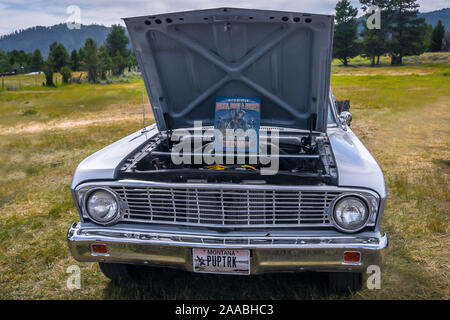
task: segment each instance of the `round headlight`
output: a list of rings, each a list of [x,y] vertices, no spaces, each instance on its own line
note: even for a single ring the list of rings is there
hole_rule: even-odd
[[[110,191],[103,189],[99,189],[93,191],[89,193],[86,202],[86,209],[89,216],[96,222],[101,224],[105,224],[113,222],[119,215],[119,204],[117,199],[115,195]]]
[[[369,215],[368,208],[366,204],[361,198],[349,196],[342,199],[338,201],[334,207],[334,211],[333,215],[335,223],[337,227],[344,231],[356,231],[362,228],[365,224],[367,220]]]

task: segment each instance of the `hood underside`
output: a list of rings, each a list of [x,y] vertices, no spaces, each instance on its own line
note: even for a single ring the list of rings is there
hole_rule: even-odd
[[[333,16],[274,11],[243,9],[220,8],[123,19],[128,29],[151,103],[157,126],[161,131],[192,127],[195,121],[201,120],[205,126],[214,125],[215,97],[228,96],[261,97],[261,126],[284,127],[326,132],[332,47]]]

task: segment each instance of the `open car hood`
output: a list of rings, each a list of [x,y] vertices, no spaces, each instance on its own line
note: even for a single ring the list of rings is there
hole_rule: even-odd
[[[130,35],[139,66],[142,73],[157,125],[160,131],[192,127],[195,121],[202,120],[204,126],[214,125],[215,102],[218,96],[261,97],[261,126],[293,128],[326,132],[332,47],[333,16],[287,12],[245,9],[219,8],[130,18],[124,19]]]

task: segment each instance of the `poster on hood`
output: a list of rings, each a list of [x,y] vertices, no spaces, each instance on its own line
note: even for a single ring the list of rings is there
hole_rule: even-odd
[[[225,150],[231,147],[235,150],[250,152],[259,152],[260,109],[261,99],[257,97],[217,97],[215,109],[215,128],[221,132],[223,139],[222,145],[215,144],[215,150],[227,151]],[[252,138],[257,140],[250,141]],[[229,141],[227,145],[227,136]],[[242,138],[239,137],[243,134]]]

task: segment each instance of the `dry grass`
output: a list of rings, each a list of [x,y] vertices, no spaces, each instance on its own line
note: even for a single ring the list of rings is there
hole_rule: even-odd
[[[128,84],[100,85],[73,85],[51,89],[41,89],[0,93],[0,225],[0,299],[77,299],[158,298],[169,299],[194,298],[309,299],[346,298],[329,293],[325,286],[325,278],[319,274],[291,274],[269,275],[242,278],[193,274],[162,269],[152,269],[142,283],[129,286],[119,286],[109,282],[101,274],[96,264],[78,264],[69,254],[64,235],[70,223],[79,219],[68,190],[72,175],[78,163],[85,157],[102,147],[138,129],[141,123],[139,118],[142,81]],[[449,262],[449,185],[450,157],[449,146],[450,98],[449,65],[413,66],[414,72],[394,73],[391,68],[377,68],[377,74],[365,74],[364,68],[345,68],[346,75],[333,75],[332,84],[335,95],[339,98],[351,98],[354,120],[353,129],[374,155],[385,172],[389,195],[388,205],[381,228],[389,233],[391,242],[381,290],[371,291],[366,288],[350,297],[356,299],[374,299],[385,298],[448,299],[450,285]],[[66,287],[66,268],[74,263],[81,267],[82,290],[69,291]],[[38,111],[26,113],[28,109]]]
[[[448,299],[450,295],[450,251],[449,225],[450,192],[449,188],[450,158],[450,87],[448,79],[449,65],[444,65],[423,76],[418,75],[400,76],[388,72],[382,76],[350,77],[338,77],[333,79],[335,94],[339,97],[350,97],[354,116],[354,130],[379,162],[384,171],[388,188],[389,199],[382,225],[383,229],[389,233],[391,243],[385,272],[383,289],[379,291],[363,291],[357,295],[366,298],[383,298]]]
[[[408,67],[413,67],[418,65],[437,64],[448,64],[450,61],[450,52],[427,52],[417,56],[407,56],[403,58],[403,63]],[[353,67],[357,67],[370,66],[372,61],[369,58],[357,56],[348,60],[349,66]],[[380,67],[390,66],[391,60],[389,55],[385,55],[380,57],[380,63],[377,67],[382,66]],[[333,66],[342,66],[342,62],[338,59],[333,59]]]

